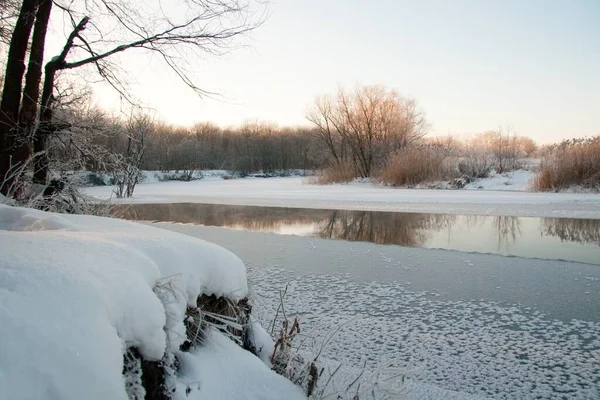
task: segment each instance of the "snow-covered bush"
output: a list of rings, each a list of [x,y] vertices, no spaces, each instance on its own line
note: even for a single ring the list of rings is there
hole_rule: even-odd
[[[203,178],[202,171],[196,171],[191,169],[189,170],[184,170],[180,171],[168,172],[158,175],[157,174],[157,179],[162,182],[163,181],[182,181],[187,182],[195,180],[199,180]]]

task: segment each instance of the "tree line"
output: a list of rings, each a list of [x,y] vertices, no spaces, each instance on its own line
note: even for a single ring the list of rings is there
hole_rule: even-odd
[[[266,173],[288,170],[312,170],[322,168],[326,163],[326,155],[312,129],[305,127],[279,127],[272,124],[256,122],[243,124],[236,127],[222,128],[211,122],[198,123],[190,127],[183,127],[152,120],[148,115],[140,114],[124,120],[104,115],[95,115],[94,130],[103,133],[94,135],[92,142],[95,147],[101,147],[110,153],[120,155],[126,159],[134,154],[144,154],[140,159],[127,161],[144,170],[168,171],[226,170],[241,176],[260,171]],[[101,172],[107,168],[104,162],[96,157],[91,157],[85,164],[88,170]],[[68,158],[75,156],[64,154]]]

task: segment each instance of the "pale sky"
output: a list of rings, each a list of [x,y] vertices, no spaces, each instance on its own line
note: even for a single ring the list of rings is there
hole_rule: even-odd
[[[558,141],[563,138],[600,134],[600,1],[596,0],[372,0],[271,0],[268,20],[246,42],[249,46],[222,57],[201,59],[195,67],[202,88],[223,94],[223,99],[200,99],[161,66],[158,60],[136,60],[128,69],[134,80],[131,85],[145,103],[158,111],[159,118],[173,123],[185,125],[201,121],[212,121],[224,126],[239,124],[246,120],[264,120],[283,125],[306,125],[305,111],[316,95],[333,92],[339,84],[350,88],[358,84],[381,84],[415,98],[424,109],[432,126],[432,135],[471,134],[510,125],[517,133],[530,136],[541,143]],[[102,90],[97,97],[100,104],[115,104],[109,95]]]

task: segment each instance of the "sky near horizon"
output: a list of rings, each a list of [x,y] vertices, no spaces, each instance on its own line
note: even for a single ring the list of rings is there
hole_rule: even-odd
[[[220,93],[221,97],[200,99],[156,60],[144,61],[134,60],[129,72],[134,78],[132,88],[146,105],[155,109],[159,118],[175,124],[187,125],[202,121],[212,121],[222,126],[236,125],[248,120],[270,121],[282,125],[308,125],[304,113],[316,95],[334,92],[338,86],[352,87],[358,84],[379,84],[398,90],[402,95],[414,97],[423,108],[432,127],[431,135],[472,134],[509,125],[519,134],[530,136],[542,144],[567,138],[600,134],[600,0],[421,0],[340,1],[336,0],[270,0],[268,20],[244,42],[248,45],[219,58],[206,57],[193,66],[202,88]],[[100,89],[96,98],[100,105],[115,104],[114,96]]]

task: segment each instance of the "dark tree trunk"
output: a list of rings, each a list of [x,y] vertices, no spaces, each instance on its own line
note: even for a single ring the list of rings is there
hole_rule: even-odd
[[[26,76],[25,77],[25,84],[19,120],[20,125],[24,128],[30,128],[26,133],[31,133],[31,128],[36,120],[38,104],[40,92],[40,86],[42,74],[44,50],[47,30],[52,7],[52,0],[41,0],[36,16]]]
[[[19,128],[23,136],[27,137],[27,142],[22,144],[23,148],[19,148],[19,153],[22,153],[24,157],[28,158],[30,154],[29,147],[29,140],[35,128],[40,92],[40,85],[42,74],[42,69],[45,43],[47,30],[52,8],[52,0],[41,0],[40,5],[37,12],[26,77],[21,109],[19,117]],[[35,183],[46,184],[45,175],[41,181],[34,180]],[[34,154],[40,151],[34,143]],[[35,165],[34,176],[35,178],[38,165]]]
[[[11,173],[11,167],[17,167],[26,161],[26,154],[18,154],[14,152],[15,146],[19,144],[18,129],[17,131],[19,109],[23,79],[25,72],[25,61],[29,39],[35,18],[38,0],[23,0],[19,15],[11,39],[7,61],[5,78],[0,106],[0,192],[5,195],[9,195],[15,178]]]

